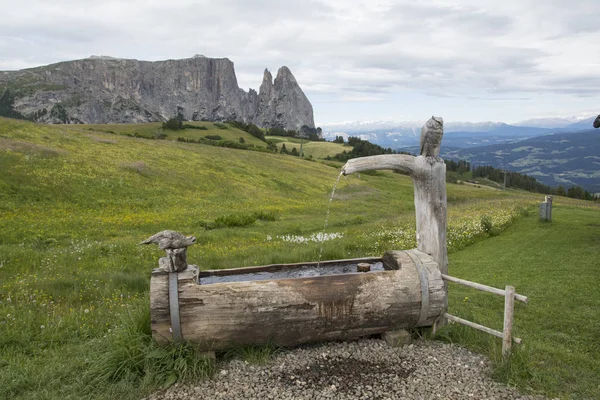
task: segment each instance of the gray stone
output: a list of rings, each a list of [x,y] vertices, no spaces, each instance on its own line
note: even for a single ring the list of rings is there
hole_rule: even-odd
[[[405,330],[398,330],[394,331],[386,332],[382,334],[382,338],[389,346],[394,347],[401,347],[410,344],[411,340],[411,336],[409,332]]]
[[[399,351],[371,338],[357,341],[314,345],[278,352],[266,365],[256,368],[238,360],[225,360],[220,362],[213,377],[183,385],[175,385],[168,389],[151,395],[146,399],[211,399],[216,398],[239,399],[318,399],[497,399],[545,400],[540,396],[522,395],[514,389],[491,381],[489,374],[489,362],[481,356],[459,347],[437,342],[418,340]],[[228,370],[228,374],[219,374],[221,369]],[[272,372],[264,377],[261,371]],[[461,368],[468,364],[474,368]],[[310,370],[302,365],[311,365]],[[345,357],[344,353],[350,354],[350,358]],[[436,358],[435,367],[431,364]],[[389,377],[395,375],[395,380]]]

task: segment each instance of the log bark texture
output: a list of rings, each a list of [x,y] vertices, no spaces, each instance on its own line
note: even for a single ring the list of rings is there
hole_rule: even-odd
[[[179,278],[179,308],[183,340],[199,343],[204,350],[214,351],[238,346],[261,344],[270,342],[284,346],[292,346],[313,341],[346,339],[423,325],[431,325],[445,310],[446,294],[443,281],[436,264],[430,256],[417,250],[387,252],[383,259],[388,271],[358,273],[302,278],[221,283],[199,285],[193,280]],[[152,274],[151,289],[152,336],[162,345],[172,341],[168,300],[168,274]]]

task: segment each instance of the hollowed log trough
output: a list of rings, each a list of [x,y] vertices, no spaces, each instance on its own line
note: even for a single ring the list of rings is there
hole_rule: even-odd
[[[290,346],[313,341],[351,338],[420,326],[434,326],[434,330],[445,323],[444,313],[447,307],[447,289],[441,277],[448,272],[446,233],[446,212],[445,163],[439,156],[444,120],[432,116],[421,131],[421,151],[419,156],[390,154],[351,159],[342,169],[343,174],[384,169],[396,170],[411,176],[414,186],[417,249],[387,252],[382,258],[345,260],[332,262],[278,265],[198,272],[197,268],[191,266],[182,272],[154,271],[151,280],[151,312],[153,336],[159,344],[181,339],[199,343],[207,352],[231,347],[268,343]],[[318,276],[308,276],[299,272],[303,270],[321,270]],[[370,262],[373,268],[361,268],[359,273],[356,264]]]
[[[171,273],[177,277],[177,317],[171,315],[172,305],[169,300],[169,273],[158,269],[152,273],[150,301],[153,338],[160,344],[166,344],[176,339],[182,339],[200,344],[204,350],[213,351],[239,346],[271,343],[283,346],[292,346],[313,341],[348,339],[400,329],[423,326],[431,326],[446,309],[446,291],[437,263],[426,253],[414,250],[387,252],[383,257],[310,263],[277,265],[197,272],[196,266],[189,266],[185,272]],[[365,262],[373,265],[369,272],[356,272],[356,264]],[[174,321],[181,326],[174,327]]]

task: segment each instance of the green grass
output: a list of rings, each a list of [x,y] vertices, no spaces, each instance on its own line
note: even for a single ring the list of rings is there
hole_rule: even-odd
[[[206,127],[206,130],[191,129],[175,130],[162,129],[162,123],[124,124],[82,125],[77,125],[65,126],[65,129],[77,131],[84,130],[96,131],[106,133],[112,133],[124,135],[136,135],[143,138],[154,138],[158,135],[165,134],[168,140],[176,140],[181,137],[181,138],[197,140],[208,135],[218,135],[224,140],[228,140],[238,142],[240,137],[244,138],[245,144],[252,144],[258,147],[266,147],[266,143],[244,131],[226,124],[216,124],[211,122],[189,122],[187,121],[183,124]],[[218,128],[218,125],[222,125],[227,127],[227,129]]]
[[[501,365],[501,340],[468,328],[453,326],[441,335],[486,353],[497,363],[496,374],[500,379],[523,389],[563,398],[589,399],[600,398],[600,347],[598,339],[600,324],[597,314],[600,309],[598,290],[600,278],[600,214],[597,208],[576,208],[558,205],[553,209],[553,223],[539,222],[536,214],[516,222],[500,235],[478,243],[462,251],[450,255],[449,271],[451,275],[501,288],[509,284],[516,287],[517,293],[529,296],[529,304],[516,303],[514,335],[524,340],[523,346],[516,345],[516,352],[508,365]],[[449,312],[502,331],[503,298],[450,284]]]
[[[303,152],[305,157],[311,157],[314,159],[324,159],[328,156],[333,156],[344,151],[345,149],[347,152],[350,148],[341,144],[329,142],[307,141],[305,140],[302,145]],[[284,143],[288,152],[291,152],[294,147],[299,153],[300,149],[300,139],[292,138],[281,138],[282,140],[277,142],[277,147],[280,151]],[[268,139],[280,137],[271,137],[271,136],[266,138]]]
[[[269,343],[264,345],[246,346],[233,349],[227,351],[218,355],[226,359],[231,358],[238,358],[252,364],[256,364],[260,365],[265,364],[276,354],[282,349],[273,344]]]
[[[153,344],[148,331],[148,290],[150,274],[162,252],[154,247],[137,245],[140,241],[161,230],[172,229],[197,236],[199,242],[189,249],[188,261],[206,269],[316,260],[322,247],[314,235],[323,230],[331,191],[340,168],[288,156],[129,136],[150,134],[157,125],[47,126],[0,118],[0,259],[0,398],[111,398],[134,399],[177,380],[200,378],[212,372],[210,363],[198,361],[192,344],[160,350]],[[341,179],[331,206],[327,232],[339,236],[323,243],[323,259],[378,256],[387,250],[415,247],[412,181],[408,177],[390,172],[346,176]],[[505,192],[448,184],[447,189],[449,205],[448,237],[453,256],[463,254],[460,250],[489,236],[484,227],[490,223],[494,232],[501,234],[483,243],[502,238],[530,205],[540,201],[540,196],[516,192]],[[273,349],[245,349],[249,357],[259,360]],[[225,134],[234,128],[192,131],[195,135]],[[556,204],[576,208],[581,202],[557,198]],[[547,267],[530,260],[537,270]],[[532,295],[513,281],[521,292]],[[208,231],[205,224],[216,225]]]

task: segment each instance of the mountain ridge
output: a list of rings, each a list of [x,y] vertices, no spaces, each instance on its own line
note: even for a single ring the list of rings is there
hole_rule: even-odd
[[[4,110],[3,116],[20,116],[37,122],[50,123],[130,123],[163,121],[180,115],[187,120],[201,120],[216,121],[235,120],[268,128],[299,129],[303,124],[314,128],[314,119],[312,106],[288,67],[280,67],[274,82],[269,72],[258,93],[252,89],[247,92],[238,87],[233,62],[226,58],[209,58],[197,55],[191,58],[157,61],[144,61],[103,56],[69,61],[21,70],[0,72],[0,92],[2,100],[0,110]]]

